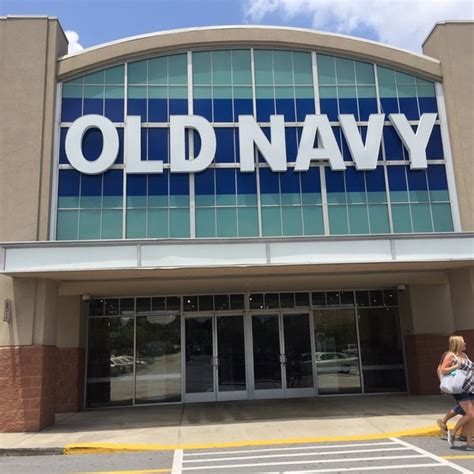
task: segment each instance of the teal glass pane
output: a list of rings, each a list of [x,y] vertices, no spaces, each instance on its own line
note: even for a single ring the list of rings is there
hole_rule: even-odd
[[[168,221],[169,217],[169,209],[148,209],[148,233],[147,237],[152,238],[168,238],[169,234],[169,225]]]
[[[328,203],[333,204],[345,204],[346,202],[346,193],[342,192],[328,192],[327,195]]]
[[[412,85],[415,83],[414,78],[414,76],[407,74],[402,72],[396,71],[396,81],[398,85]]]
[[[261,211],[262,215],[262,232],[263,236],[278,236],[282,235],[281,220],[280,207],[279,206],[275,207],[262,207]]]
[[[84,76],[82,76],[77,78],[64,82],[64,85],[82,85],[84,82]]]
[[[426,80],[415,76],[415,83],[418,85],[433,85],[433,82],[429,81]]]
[[[187,99],[188,97],[187,91],[187,87],[185,86],[170,86],[169,89],[169,98],[172,99]]]
[[[146,238],[146,222],[147,212],[145,209],[133,210],[128,209],[126,216],[126,238]]]
[[[120,85],[124,84],[124,67],[125,66],[122,65],[106,69],[105,72],[105,84],[115,84]]]
[[[416,89],[414,85],[398,85],[398,91],[399,97],[404,98],[409,98],[416,97]]]
[[[334,56],[329,56],[318,54],[317,57],[317,62],[318,78],[319,84],[335,84],[336,82],[335,67]]]
[[[237,209],[229,207],[230,208],[217,208],[217,237],[237,237]]]
[[[263,87],[259,86],[261,87],[256,87],[256,98],[259,99],[273,99],[274,97],[274,91],[273,87]]]
[[[394,70],[378,66],[377,69],[378,80],[379,86],[386,85],[392,85],[396,84],[395,77],[395,72]]]
[[[410,215],[410,210],[408,205],[392,205],[392,213],[393,229],[395,233],[411,233],[412,231]]]
[[[103,196],[102,205],[103,208],[115,208],[122,207],[122,203],[123,199],[122,196]]]
[[[367,201],[370,203],[380,203],[387,202],[386,192],[367,192]]]
[[[237,203],[236,195],[232,194],[217,194],[216,197],[216,205],[219,206],[235,206]]]
[[[178,55],[172,55],[168,57],[168,78],[169,84],[187,84],[187,54],[180,54]]]
[[[385,85],[380,85],[379,87],[380,97],[383,98],[397,98],[397,89],[395,84],[389,84]]]
[[[282,206],[282,219],[283,235],[288,236],[296,236],[303,235],[302,218],[302,213],[300,207],[290,207]]]
[[[275,98],[280,99],[294,99],[294,91],[293,87],[283,86],[276,86],[275,89]]]
[[[320,98],[323,99],[337,98],[337,88],[332,86],[321,86],[320,89]]]
[[[193,52],[192,56],[193,72],[193,84],[202,84],[211,85],[211,52]]]
[[[390,192],[390,199],[392,203],[403,202],[408,202],[408,192],[406,191],[392,191],[394,192]]]
[[[167,57],[159,57],[161,58],[150,59],[148,62],[148,82],[151,84],[168,84],[168,62]]]
[[[257,196],[254,194],[238,194],[237,197],[237,201],[238,205],[256,205],[257,203]]]
[[[347,192],[347,202],[352,204],[359,203],[365,203],[367,202],[366,193],[364,192]]]
[[[431,201],[449,201],[449,192],[446,190],[432,190],[434,191],[430,191],[430,197]]]
[[[62,90],[62,97],[65,98],[82,98],[83,90],[83,86],[81,85],[74,85],[64,84]]]
[[[212,99],[212,88],[209,86],[195,86],[193,89],[193,98],[196,99]]]
[[[181,238],[190,236],[189,223],[189,209],[170,209],[170,238]]]
[[[274,193],[264,193],[266,194],[261,194],[261,201],[262,205],[279,205],[280,203],[280,194]]]
[[[255,80],[256,84],[273,84],[273,76],[272,51],[262,50],[254,50],[255,74]]]
[[[127,196],[127,208],[133,208],[146,207],[147,205],[147,196]]]
[[[312,70],[311,57],[310,53],[297,52],[293,52],[294,83],[304,85],[304,84],[311,85],[313,84]]]
[[[100,196],[82,196],[80,199],[80,207],[83,208],[94,209],[101,208],[102,206],[102,197]]]
[[[433,228],[431,218],[430,208],[429,204],[411,204],[412,219],[414,232],[432,232]]]
[[[429,192],[427,191],[422,190],[419,190],[415,191],[409,191],[410,202],[428,202],[429,200]]]
[[[357,86],[357,90],[358,98],[376,98],[376,90],[375,86]]]
[[[170,195],[169,198],[169,204],[170,206],[183,207],[189,207],[189,196],[187,195]]]
[[[251,71],[251,67],[250,50],[233,50],[232,53],[232,62],[233,80],[233,84],[246,85],[252,84]]]
[[[330,234],[335,235],[344,234],[348,234],[349,231],[348,226],[346,210],[346,206],[328,206]]]
[[[80,207],[79,204],[79,197],[77,196],[59,196],[58,199],[58,207],[59,209],[68,208],[76,208]]]
[[[198,208],[196,211],[196,237],[216,237],[216,218],[215,214],[216,212],[215,208],[208,208],[202,209]]]
[[[338,86],[337,91],[338,89],[338,96],[340,99],[351,98],[357,98],[357,90],[355,86]]]
[[[207,206],[207,207],[211,206],[215,206],[216,202],[215,201],[215,196],[216,195],[213,194],[209,195],[196,195],[195,198],[195,202],[196,206]]]
[[[348,208],[349,224],[350,230],[350,234],[369,234],[368,215],[367,206],[363,205],[349,205]]]
[[[79,218],[79,240],[100,239],[101,210],[81,210]]]
[[[148,89],[148,98],[151,99],[167,99],[168,97],[168,87],[166,86],[149,86]]]
[[[417,84],[416,88],[418,96],[421,97],[436,97],[436,94],[434,84],[422,85]]]
[[[84,83],[87,84],[103,85],[104,83],[104,70],[103,70],[90,74],[84,76]]]
[[[453,224],[450,204],[433,204],[431,205],[433,220],[433,226],[435,232],[450,232],[454,231]]]
[[[314,91],[313,87],[305,86],[296,86],[295,89],[295,97],[298,99],[313,99],[314,97]]]
[[[129,86],[128,89],[127,93],[129,99],[146,99],[147,97],[147,87],[145,86]]]
[[[149,195],[148,198],[148,206],[151,207],[168,207],[169,205],[168,196],[159,196]]]
[[[293,84],[292,63],[292,53],[288,51],[273,51],[273,57],[274,79],[275,84]]]
[[[355,74],[354,61],[342,58],[336,58],[335,60],[336,68],[337,84],[355,84]]]
[[[123,99],[124,97],[124,86],[105,86],[105,98],[108,99]]]
[[[355,61],[355,66],[356,78],[357,84],[375,84],[374,68],[372,64],[362,62],[358,61]]]
[[[229,85],[232,83],[231,66],[231,51],[214,51],[212,54],[212,78],[213,84]]]
[[[303,206],[303,215],[304,235],[324,235],[324,228],[323,215],[321,206]]]
[[[216,99],[232,99],[232,87],[228,86],[216,86],[218,87],[213,87],[213,98]]]
[[[282,193],[281,196],[281,203],[284,205],[297,204],[301,204],[301,194],[299,193]]]
[[[77,240],[78,236],[78,211],[58,211],[57,218],[57,227],[56,236],[57,240]]]
[[[252,99],[252,88],[250,87],[244,87],[241,86],[237,87],[233,87],[233,95],[234,99]]]
[[[302,203],[305,204],[321,204],[322,201],[320,193],[303,193],[302,196]]]
[[[128,84],[147,84],[147,62],[145,59],[144,61],[134,62],[128,64],[127,72],[127,76]]]
[[[86,85],[84,87],[84,98],[95,99],[103,99],[104,97],[104,86]]]
[[[102,213],[102,230],[101,239],[122,239],[122,210],[104,210]]]
[[[258,215],[256,207],[246,207],[237,209],[238,217],[238,231],[240,237],[253,237],[258,236]]]
[[[388,205],[369,205],[370,230],[372,234],[376,234],[389,233],[390,229],[388,211]]]

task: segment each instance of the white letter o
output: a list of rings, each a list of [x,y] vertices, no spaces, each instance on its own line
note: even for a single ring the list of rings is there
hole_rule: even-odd
[[[113,165],[118,155],[119,149],[119,140],[117,131],[110,120],[100,115],[90,114],[81,117],[74,121],[67,133],[65,143],[65,149],[68,160],[73,167],[82,173],[92,175],[99,174],[105,171]],[[92,128],[97,128],[101,131],[103,138],[103,147],[100,155],[95,161],[88,161],[84,156],[82,150],[82,144],[85,133]]]

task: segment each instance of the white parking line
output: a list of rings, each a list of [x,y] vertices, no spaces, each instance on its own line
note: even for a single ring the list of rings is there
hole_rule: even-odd
[[[181,474],[182,472],[183,454],[183,450],[181,449],[176,449],[175,451],[174,449],[172,468],[171,473],[174,474]]]
[[[366,471],[373,471],[401,469],[411,468],[430,467],[445,467],[438,463],[427,463],[425,464],[413,464],[397,465],[381,466],[359,467],[340,468],[328,469],[297,471],[266,472],[265,474],[300,474],[323,473],[337,472]]]

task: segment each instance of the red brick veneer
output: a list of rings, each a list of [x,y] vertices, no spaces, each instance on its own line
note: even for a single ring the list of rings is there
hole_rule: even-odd
[[[84,390],[84,349],[78,348],[57,348],[58,356],[56,386],[56,413],[76,412],[81,410],[83,406]]]
[[[411,394],[420,395],[439,394],[439,381],[436,372],[436,368],[443,353],[448,350],[448,339],[451,334],[439,335],[422,334],[424,335],[405,335],[405,347],[409,385]],[[455,334],[464,337],[467,345],[466,353],[474,360],[474,329],[472,330],[456,331]]]

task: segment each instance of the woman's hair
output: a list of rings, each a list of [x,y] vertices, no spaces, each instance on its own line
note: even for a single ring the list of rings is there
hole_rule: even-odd
[[[462,345],[464,344],[464,340],[462,336],[450,336],[449,341],[449,351],[456,353],[461,352]]]

